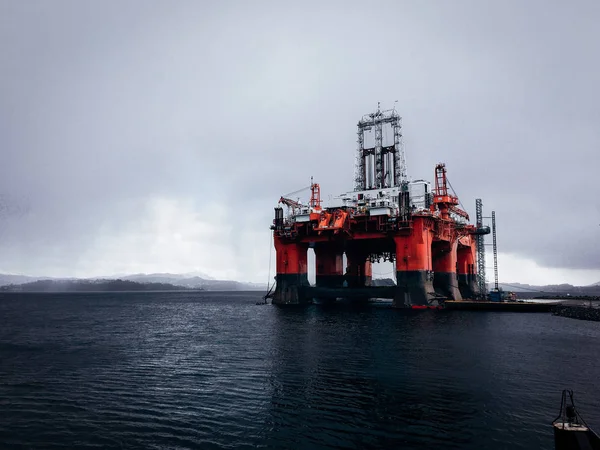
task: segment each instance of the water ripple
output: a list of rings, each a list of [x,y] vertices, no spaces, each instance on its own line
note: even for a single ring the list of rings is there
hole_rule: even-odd
[[[196,293],[161,294],[11,295],[0,298],[0,362],[0,448],[333,448],[509,448],[553,448],[549,422],[556,413],[561,388],[574,388],[587,422],[600,428],[600,409],[593,382],[599,375],[600,330],[594,323],[567,321],[545,314],[515,314],[431,312],[416,314],[392,310],[383,305],[355,308],[323,308],[315,306],[293,310],[255,306],[260,294]]]

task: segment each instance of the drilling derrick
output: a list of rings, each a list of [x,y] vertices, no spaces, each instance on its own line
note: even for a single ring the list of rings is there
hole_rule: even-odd
[[[364,116],[357,124],[358,144],[355,171],[355,191],[362,191],[372,189],[396,187],[406,180],[406,172],[404,151],[402,137],[402,129],[401,118],[395,110],[380,111],[379,105],[377,111]],[[365,146],[365,132],[374,132],[374,145],[370,147]],[[384,141],[384,126],[386,131],[385,135],[391,134],[392,142]]]
[[[382,111],[379,106],[375,112],[364,116],[357,124],[358,146],[356,157],[354,190],[340,195],[330,205],[322,206],[319,185],[310,181],[311,196],[307,204],[291,199],[291,194],[280,197],[280,203],[289,207],[285,217],[282,206],[276,207],[272,228],[277,256],[276,288],[271,296],[274,304],[298,304],[346,298],[364,300],[370,298],[391,298],[395,307],[427,308],[441,306],[446,299],[475,298],[477,293],[476,237],[482,231],[469,223],[469,215],[459,207],[460,202],[448,179],[445,164],[435,166],[435,188],[431,190],[431,183],[424,180],[408,181],[403,147],[401,118],[395,109]],[[372,263],[382,261],[395,263],[396,286],[372,286]],[[316,265],[315,286],[309,284],[307,274],[307,248],[314,248]]]

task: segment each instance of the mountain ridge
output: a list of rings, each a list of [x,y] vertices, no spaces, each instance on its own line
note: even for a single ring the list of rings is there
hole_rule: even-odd
[[[576,286],[566,283],[554,285],[533,285],[521,283],[499,283],[499,288],[505,291],[514,292],[518,294],[518,298],[538,298],[546,296],[554,297],[555,296],[582,296],[586,297],[593,296],[600,296],[600,283],[596,283],[591,285],[580,286]],[[390,278],[374,278],[372,282],[372,286],[393,286],[396,282]],[[488,283],[488,291],[494,290],[494,283]]]
[[[119,280],[143,283],[157,283],[170,284],[188,289],[221,290],[266,290],[266,284],[240,281],[236,280],[220,280],[198,272],[176,273],[163,272],[124,274],[108,276],[107,275],[92,277],[60,277],[34,276],[14,274],[0,274],[0,286],[11,285],[18,285],[43,280],[68,281]],[[562,294],[583,294],[596,295],[600,294],[600,281],[589,285],[579,286],[566,283],[547,285],[535,285],[517,282],[506,283],[502,282],[498,284],[503,290],[524,293],[528,292]],[[389,285],[387,278],[376,278],[373,280],[380,280],[377,285]],[[495,285],[488,282],[488,289],[492,289]]]
[[[572,291],[600,290],[600,282],[588,285],[584,285],[580,286],[567,283],[544,285],[533,285],[525,283],[514,282],[508,283],[499,282],[499,287],[505,291],[524,292],[530,291],[554,293],[566,293]],[[492,283],[488,283],[488,289],[494,289],[494,284]]]
[[[169,284],[189,289],[218,290],[231,290],[235,291],[246,290],[266,290],[267,286],[265,284],[231,280],[220,280],[212,278],[206,278],[198,276],[188,276],[196,272],[190,272],[185,274],[160,273],[146,274],[141,273],[125,275],[111,276],[81,277],[57,277],[35,276],[8,274],[0,274],[0,286],[19,285],[45,280],[58,281],[92,281],[105,280],[103,281],[115,280],[128,281],[140,283],[146,283]]]

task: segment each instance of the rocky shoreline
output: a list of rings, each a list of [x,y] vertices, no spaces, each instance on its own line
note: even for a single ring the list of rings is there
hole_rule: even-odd
[[[552,313],[559,316],[583,320],[596,321],[600,321],[600,308],[595,307],[581,306],[555,305],[552,309]]]

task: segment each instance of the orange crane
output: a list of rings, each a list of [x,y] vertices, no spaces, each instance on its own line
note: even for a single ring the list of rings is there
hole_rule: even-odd
[[[296,209],[300,209],[304,206],[301,202],[288,198],[294,195],[309,189],[311,190],[311,197],[309,202],[309,206],[313,209],[313,212],[317,212],[321,211],[320,185],[313,182],[313,178],[311,176],[311,185],[285,195],[280,197],[279,202],[291,208],[294,214]]]
[[[446,174],[445,164],[441,163],[436,165],[435,172],[435,183],[433,203],[432,208],[432,212],[434,211],[436,204],[440,212],[443,219],[448,219],[450,211],[464,218],[468,221],[469,220],[469,216],[467,212],[457,207],[460,203],[458,197],[449,193],[447,185],[449,184]]]
[[[311,176],[311,193],[310,206],[316,211],[320,211],[321,209],[320,185],[316,183],[313,183],[313,179]]]

